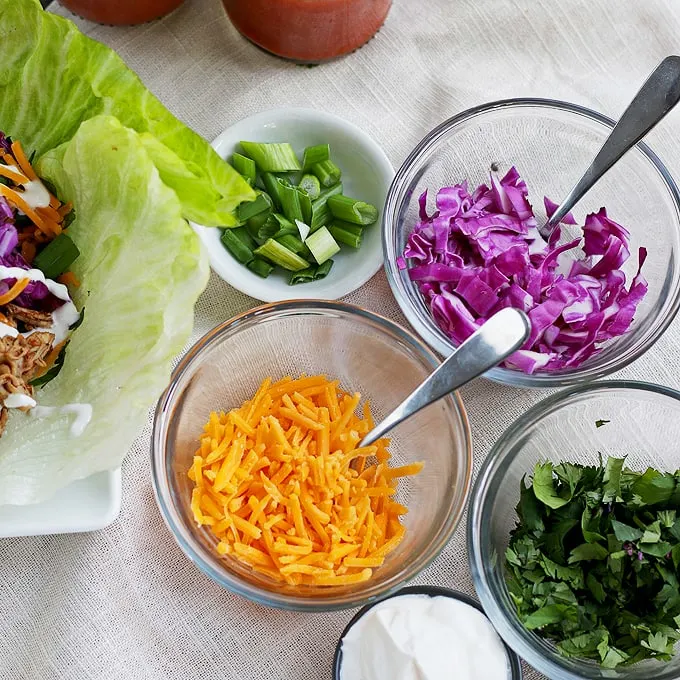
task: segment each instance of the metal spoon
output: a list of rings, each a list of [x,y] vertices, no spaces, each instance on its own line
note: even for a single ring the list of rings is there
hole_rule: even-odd
[[[361,446],[367,446],[379,439],[387,432],[406,419],[432,403],[442,398],[498,364],[515,351],[526,341],[530,332],[530,321],[524,312],[511,308],[505,308],[492,316],[473,334],[455,350],[456,351],[380,423],[364,437]]]
[[[544,225],[538,229],[542,237],[547,240],[560,221],[591,188],[621,157],[644,137],[680,101],[680,56],[669,56],[663,60],[648,78],[614,127],[590,166],[575,186]]]

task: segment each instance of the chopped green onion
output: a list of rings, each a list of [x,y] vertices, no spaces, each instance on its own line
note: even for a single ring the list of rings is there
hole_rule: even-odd
[[[295,224],[284,217],[284,216],[277,213],[274,213],[272,217],[275,219],[278,225],[278,229],[272,238],[277,238],[284,235],[289,234],[293,235],[298,236],[299,232],[298,228]]]
[[[333,259],[328,259],[323,264],[319,265],[316,269],[314,280],[320,280],[326,277],[330,271],[333,265]]]
[[[321,265],[313,266],[301,271],[292,274],[289,283],[290,285],[294,285],[302,283],[306,283],[322,279],[326,277],[330,271],[333,265],[333,260],[329,259]]]
[[[298,219],[304,221],[300,198],[305,194],[298,191],[297,188],[283,183],[278,179],[283,213],[287,219],[293,222]]]
[[[249,263],[254,257],[252,249],[246,244],[242,235],[235,234],[236,229],[224,229],[220,239],[222,243],[237,260],[243,264]],[[251,238],[246,229],[241,227],[245,231],[249,238]]]
[[[327,200],[332,196],[337,195],[342,193],[343,189],[342,183],[338,183],[332,187],[322,190],[320,196],[312,202],[312,217],[309,223],[312,232],[316,231],[319,227],[323,226],[331,221],[331,216],[330,211],[327,206]]]
[[[307,283],[314,281],[314,277],[316,270],[317,266],[312,266],[300,271],[292,273],[289,280],[289,285],[294,285],[298,284]]]
[[[254,241],[259,245],[264,241],[259,238],[259,232],[262,227],[262,225],[258,223],[254,220],[250,220],[245,226],[249,234]]]
[[[253,201],[242,203],[238,206],[238,217],[241,222],[245,222],[252,217],[267,210],[272,210],[272,201],[268,194],[263,192],[259,192]]]
[[[307,171],[314,165],[330,159],[330,146],[327,144],[323,144],[305,148],[303,159],[303,171]]]
[[[310,227],[312,232],[316,231],[319,228],[331,222],[332,216],[326,202],[324,201],[316,208],[313,202],[312,207],[312,217]]]
[[[266,191],[272,200],[276,210],[280,211],[282,206],[281,197],[281,191],[279,181],[280,180],[287,184],[288,183],[286,179],[269,172],[264,172],[260,174],[260,178]]]
[[[337,219],[333,219],[329,226],[338,227],[352,234],[356,235],[363,234],[364,227],[362,225],[352,224],[352,223]]]
[[[306,239],[305,243],[310,250],[314,258],[318,264],[322,264],[338,252],[341,249],[326,227],[321,227]]]
[[[302,176],[299,184],[299,188],[306,192],[310,199],[314,200],[320,196],[321,190],[320,183],[316,176],[310,174],[306,174]]]
[[[256,180],[257,175],[255,162],[251,159],[241,154],[235,152],[232,157],[232,164],[235,170],[240,174],[252,185]]]
[[[247,227],[237,227],[225,230],[228,231],[237,237],[247,247],[253,251],[257,246],[255,239],[251,235]]]
[[[307,268],[309,266],[309,262],[300,257],[295,253],[271,238],[254,251],[255,255],[262,257],[288,270],[297,271]]]
[[[306,192],[297,189],[299,196],[299,201],[301,209],[302,215],[302,221],[307,224],[311,222],[312,214],[312,202],[309,196]]]
[[[283,172],[301,170],[302,167],[292,147],[289,143],[259,143],[255,142],[241,141],[241,145],[246,155],[254,160],[258,167],[263,172]]]
[[[78,248],[68,235],[61,233],[34,257],[33,266],[41,270],[47,278],[54,279],[69,269],[72,263],[79,257],[80,253]]]
[[[249,269],[262,278],[266,278],[270,275],[274,268],[270,263],[260,258],[255,258],[246,265]]]
[[[309,250],[302,240],[293,235],[287,234],[274,239],[279,243],[296,254],[304,258],[310,256],[311,254]]]
[[[342,174],[340,169],[332,160],[327,160],[322,162],[314,164],[310,169],[324,187],[330,187],[339,182]]]
[[[280,227],[276,219],[271,214],[266,221],[259,227],[256,234],[256,238],[259,244],[264,243],[268,239],[273,237],[280,231]]]
[[[362,234],[360,228],[356,227],[359,229],[359,233],[355,233],[333,223],[328,228],[329,232],[338,243],[344,244],[356,249],[360,248],[362,241]],[[349,225],[353,227],[357,225]]]
[[[343,185],[339,182],[331,187],[322,189],[320,194],[318,198],[313,201],[313,208],[321,205],[326,203],[329,197],[337,195],[342,194],[343,190]]]
[[[308,225],[303,222],[296,220],[296,225],[298,229],[300,238],[303,242],[309,235],[312,229]]]
[[[255,238],[264,225],[273,223],[272,214],[271,209],[268,209],[248,219],[246,223],[251,234],[252,234]]]
[[[370,225],[377,221],[378,217],[378,211],[376,207],[370,204],[342,195],[335,195],[328,198],[327,202],[332,215],[336,218],[353,224],[364,225]]]

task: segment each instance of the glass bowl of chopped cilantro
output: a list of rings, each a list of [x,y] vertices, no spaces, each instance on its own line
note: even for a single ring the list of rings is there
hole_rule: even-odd
[[[442,355],[449,355],[493,313],[506,306],[520,308],[530,316],[533,331],[526,343],[500,366],[488,371],[487,377],[503,383],[525,387],[564,387],[606,377],[642,355],[663,333],[680,308],[680,196],[676,185],[662,161],[646,144],[639,143],[592,188],[546,243],[537,231],[577,181],[611,131],[614,122],[596,112],[574,104],[546,99],[512,99],[485,104],[463,112],[437,126],[417,145],[396,174],[385,203],[383,239],[386,274],[399,305],[412,326],[429,345]]]
[[[474,489],[468,520],[468,543],[473,578],[482,606],[503,639],[536,669],[554,680],[598,679],[665,680],[680,678],[680,654],[676,653],[680,639],[680,392],[647,383],[611,381],[573,388],[549,398],[534,406],[502,435],[482,467]]]

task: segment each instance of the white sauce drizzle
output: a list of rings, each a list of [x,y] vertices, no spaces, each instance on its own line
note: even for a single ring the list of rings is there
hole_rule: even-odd
[[[32,281],[38,281],[44,283],[50,292],[65,303],[52,313],[53,324],[51,328],[37,329],[31,332],[44,331],[55,334],[54,345],[60,344],[68,335],[69,329],[79,318],[79,313],[71,300],[66,286],[45,277],[42,271],[37,269],[26,270],[18,267],[8,267],[0,265],[0,280],[9,279],[23,279],[28,278]]]
[[[42,207],[48,207],[50,204],[50,196],[48,191],[40,179],[30,180],[23,184],[24,192],[18,192],[30,207],[34,209]],[[25,176],[22,170],[18,167],[12,164],[7,164],[7,167],[18,174]]]
[[[7,408],[20,408],[27,407],[32,408],[36,406],[36,401],[28,395],[17,392],[8,395],[4,401],[4,406]]]
[[[76,437],[81,436],[92,418],[93,409],[91,404],[85,403],[71,403],[60,407],[36,406],[30,411],[31,416],[39,418],[49,417],[55,414],[73,414],[76,416],[70,428],[70,432],[71,436]]]
[[[19,333],[17,329],[7,324],[0,322],[0,338],[10,336],[8,337],[16,338]]]

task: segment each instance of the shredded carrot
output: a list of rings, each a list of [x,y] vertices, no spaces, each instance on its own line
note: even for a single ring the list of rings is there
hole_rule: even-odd
[[[6,198],[10,204],[24,212],[29,219],[45,234],[51,236],[57,235],[61,230],[59,225],[46,218],[39,216],[24,199],[19,192],[13,190],[5,185],[0,184],[0,194]]]
[[[73,272],[68,271],[62,274],[57,278],[58,282],[68,286],[78,287],[81,285],[80,282]]]
[[[5,165],[0,164],[0,175],[12,181],[17,184],[23,185],[30,180],[22,174]]]
[[[24,175],[30,180],[34,180],[38,179],[36,174],[25,155],[24,151],[21,144],[18,140],[12,141],[11,149],[12,153]]]
[[[72,203],[70,201],[62,205],[59,205],[58,199],[54,199],[57,200],[57,207],[55,208],[62,219],[72,211],[73,207]],[[51,207],[55,207],[51,201]]]
[[[394,501],[399,477],[416,474],[423,467],[421,462],[391,468],[387,439],[368,447],[358,447],[362,437],[374,425],[367,401],[361,418],[356,413],[361,395],[346,393],[323,375],[296,378],[286,377],[274,383],[268,378],[262,383],[253,398],[228,413],[211,412],[188,476],[194,484],[191,506],[197,524],[207,526],[217,539],[216,551],[226,559],[236,559],[273,580],[295,586],[304,585],[339,586],[367,581],[403,539],[405,529],[398,517],[407,513],[406,507]]]
[[[53,222],[58,224],[62,221],[62,217],[59,212],[50,206],[36,208],[36,213],[45,219]]]
[[[25,278],[16,281],[12,287],[10,288],[8,292],[0,296],[0,305],[4,305],[10,302],[18,296],[26,287],[29,283],[31,279]]]

